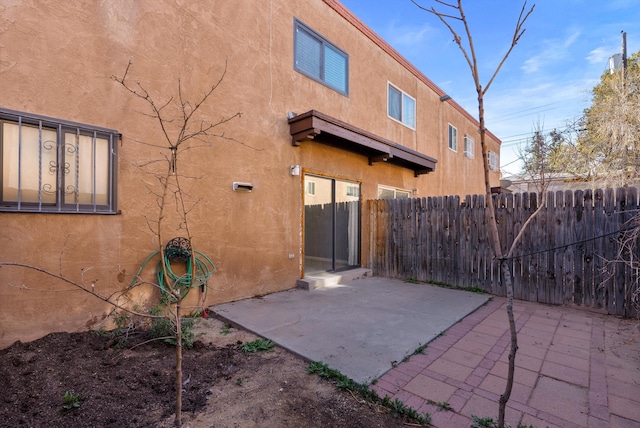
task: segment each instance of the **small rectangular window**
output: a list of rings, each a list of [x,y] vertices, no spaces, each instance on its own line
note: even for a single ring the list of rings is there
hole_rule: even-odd
[[[494,171],[498,171],[499,169],[499,158],[497,153],[489,150],[488,154],[488,158],[489,168]]]
[[[457,128],[456,128],[450,124],[448,126],[448,145],[449,149],[450,149],[457,152],[458,145],[457,138]]]
[[[464,138],[464,155],[469,158],[474,158],[474,139],[467,135],[465,135]]]
[[[389,83],[388,86],[388,116],[404,124],[412,129],[415,129],[415,104],[416,106],[415,99]]]
[[[0,109],[0,134],[1,178],[0,211],[50,212],[116,213],[116,152],[119,135],[116,131]]]
[[[359,195],[359,186],[353,185],[347,185],[346,188],[346,196],[351,196],[358,197]]]
[[[400,189],[387,186],[379,185],[378,188],[378,199],[403,199],[411,197],[412,192],[408,190]]]
[[[299,72],[345,95],[348,95],[348,55],[343,51],[334,45],[298,20],[294,20],[295,33],[294,52],[294,69]]]
[[[317,184],[313,181],[307,181],[306,184],[306,188],[305,190],[307,194],[312,196],[315,195],[315,184]]]

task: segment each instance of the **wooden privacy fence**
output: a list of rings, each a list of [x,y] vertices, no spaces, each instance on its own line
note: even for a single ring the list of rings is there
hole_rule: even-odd
[[[513,274],[514,298],[523,300],[560,305],[573,304],[602,309],[619,316],[636,315],[634,302],[637,297],[638,283],[638,246],[632,251],[621,251],[621,243],[627,235],[638,209],[638,194],[635,188],[548,192],[546,205],[527,227],[511,258],[506,260]],[[375,275],[468,287],[477,287],[496,295],[505,296],[506,292],[500,277],[499,262],[495,259],[488,232],[485,199],[484,195],[466,196],[463,202],[458,196],[366,201],[370,224],[370,267]],[[496,212],[496,220],[505,256],[520,229],[538,207],[539,195],[534,193],[492,195]],[[619,262],[621,252],[627,262]]]

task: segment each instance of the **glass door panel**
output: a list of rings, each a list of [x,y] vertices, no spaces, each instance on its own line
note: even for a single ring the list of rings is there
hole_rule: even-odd
[[[335,243],[335,261],[334,270],[342,270],[354,267],[359,266],[360,262],[359,252],[360,244],[360,187],[359,183],[341,180],[334,180],[335,190],[335,227],[336,231],[334,245]]]
[[[304,180],[305,195],[304,230],[305,253],[304,268],[306,274],[341,270],[360,266],[360,183],[306,174]]]
[[[333,193],[332,180],[322,177],[305,175],[305,192],[304,199],[305,203],[304,220],[305,264],[305,273],[315,273],[333,270],[333,211],[332,207]]]

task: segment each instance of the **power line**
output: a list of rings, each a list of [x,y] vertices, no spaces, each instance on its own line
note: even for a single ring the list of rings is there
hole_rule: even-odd
[[[527,257],[535,255],[558,250],[572,246],[582,244],[604,238],[608,236],[614,235],[626,232],[632,230],[636,228],[636,226],[630,226],[622,229],[601,235],[566,244],[551,248],[537,251],[526,254],[516,255],[507,258],[507,257],[500,259],[502,261],[512,260],[520,258]]]
[[[517,162],[520,162],[522,160],[520,157],[506,164],[500,166],[501,169]]]
[[[555,102],[547,104],[546,104],[525,109],[519,110],[499,116],[493,119],[501,119],[510,116],[522,113],[527,111],[534,110],[540,108],[547,107],[552,105],[559,104],[559,102]]]
[[[502,146],[507,146],[512,145],[515,143],[523,141],[527,141],[533,137],[536,131],[529,133],[515,134],[507,137],[501,138]],[[538,130],[544,134],[557,129],[558,128],[550,128],[552,129],[547,128],[547,129]],[[521,138],[515,138],[517,137],[523,137]]]
[[[518,114],[521,112],[516,112],[505,115],[509,117],[501,116],[500,115],[501,119],[495,120],[497,119],[490,119],[491,123],[502,122],[522,117],[530,116],[536,113],[538,114],[544,112],[554,110],[558,108],[559,107],[551,107],[553,108],[549,108],[530,113],[526,113],[526,110],[521,111],[522,114]]]

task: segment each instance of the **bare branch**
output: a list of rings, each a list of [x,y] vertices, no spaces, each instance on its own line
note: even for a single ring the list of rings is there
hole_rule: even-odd
[[[522,27],[533,11],[535,7],[535,3],[525,15],[526,0],[523,5],[517,22],[515,28],[511,44],[508,50],[503,57],[484,89],[484,93],[486,93],[508,57],[525,31]]]
[[[108,297],[100,294],[89,288],[62,275],[59,275],[42,268],[23,263],[13,262],[4,262],[0,261],[0,267],[5,266],[11,266],[20,267],[39,272],[71,285],[103,301],[116,308],[138,316],[152,318],[162,318],[162,316],[154,316],[149,314],[141,313],[121,305],[111,300],[111,299],[117,292]],[[27,287],[21,287],[27,289]]]
[[[469,35],[469,32],[465,22],[460,0],[458,2],[458,6],[450,4],[437,0],[437,2],[449,7],[456,9],[458,12],[459,16],[450,15],[437,11],[434,7],[428,8],[422,6],[415,1],[417,0],[410,0],[421,9],[426,11],[438,17],[439,20],[445,25],[452,35],[456,44],[457,44],[463,55],[473,75],[477,75],[475,60],[470,57],[462,43],[462,40],[454,28],[450,24],[446,19],[452,19],[463,22]],[[472,48],[473,53],[473,45]]]
[[[431,7],[432,8],[427,8],[421,5],[415,0],[411,0],[417,7],[423,10],[433,14],[440,17],[449,18],[457,20],[461,20],[461,18],[457,16],[441,13],[435,10],[435,8]],[[436,2],[452,8],[457,9],[457,6],[450,4],[440,0],[435,0]]]
[[[61,249],[59,257],[59,274],[62,275],[63,275],[63,259],[64,251],[66,247],[67,243],[69,239],[69,234],[66,235],[65,240]]]
[[[200,122],[200,128],[190,133],[187,133],[186,123],[181,131],[181,135],[177,138],[176,147],[183,142],[197,137],[208,136],[213,136],[209,131],[234,119],[241,117],[241,113],[237,113],[232,116],[225,118],[224,117],[215,123],[210,123],[205,126],[205,122]]]
[[[165,123],[169,123],[169,121],[163,119],[161,111],[172,102],[172,97],[165,103],[162,106],[158,107],[153,99],[148,92],[139,82],[135,82],[137,89],[135,87],[131,86],[125,81],[132,63],[132,59],[130,59],[122,77],[120,78],[114,75],[111,76],[113,80],[119,83],[129,92],[138,98],[146,102],[151,108],[153,112],[152,118],[157,119],[166,140],[171,144],[171,140],[165,127]]]
[[[546,185],[545,190],[541,192],[541,199],[540,203],[532,215],[528,217],[524,224],[520,229],[517,235],[513,241],[507,254],[505,258],[508,259],[512,257],[515,250],[523,235],[530,223],[534,220],[541,210],[545,208],[546,204],[547,197],[546,193]]]

